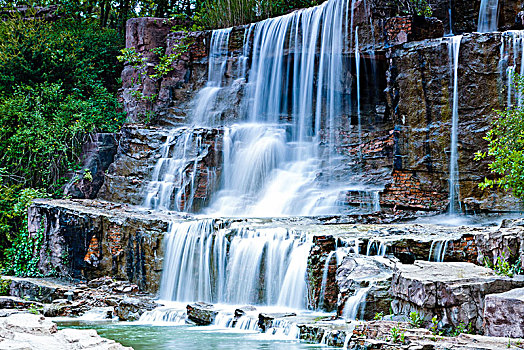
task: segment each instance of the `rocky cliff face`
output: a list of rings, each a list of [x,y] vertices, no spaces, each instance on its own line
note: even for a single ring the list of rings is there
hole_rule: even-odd
[[[163,257],[163,237],[173,217],[157,215],[153,217],[129,210],[122,206],[103,202],[38,200],[29,208],[29,232],[36,240],[40,235],[41,247],[35,254],[40,254],[39,269],[44,275],[56,275],[73,278],[90,279],[106,276],[132,281],[145,291],[156,292],[160,281]]]

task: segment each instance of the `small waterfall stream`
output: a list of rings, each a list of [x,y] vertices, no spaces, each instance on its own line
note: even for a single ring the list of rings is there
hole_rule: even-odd
[[[477,30],[481,33],[486,33],[496,31],[498,28],[498,10],[499,0],[481,0]]]
[[[450,153],[449,174],[449,215],[455,215],[460,208],[460,192],[459,185],[458,148],[458,133],[459,111],[458,73],[460,48],[462,37],[462,35],[458,35],[450,38],[449,44],[450,56],[452,59],[451,65],[453,80],[452,124],[451,133]]]

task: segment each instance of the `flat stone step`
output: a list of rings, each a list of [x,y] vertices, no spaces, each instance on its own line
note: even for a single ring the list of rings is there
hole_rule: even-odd
[[[462,324],[467,326],[470,324],[476,330],[482,330],[484,307],[484,299],[487,294],[500,293],[524,286],[524,278],[512,278],[496,275],[494,271],[471,263],[462,263],[458,262],[440,263],[421,261],[417,261],[412,265],[398,265],[393,274],[391,292],[393,298],[392,307],[395,314],[409,315],[411,311],[418,311],[426,320],[430,320],[433,316],[437,316],[442,326],[449,325],[457,328]]]
[[[485,334],[489,336],[506,337],[520,338],[524,337],[524,288],[519,288],[502,293],[487,295],[485,299],[484,318],[484,328]]]

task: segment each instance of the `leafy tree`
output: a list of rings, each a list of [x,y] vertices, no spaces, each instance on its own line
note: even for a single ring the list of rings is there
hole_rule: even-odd
[[[117,132],[126,118],[115,94],[120,84],[118,80],[122,67],[116,57],[123,45],[122,36],[113,28],[100,28],[98,21],[87,18],[78,21],[73,15],[59,18],[52,21],[33,15],[37,13],[29,7],[23,15],[12,9],[1,13],[0,26],[0,262],[4,272],[19,275],[36,275],[38,258],[33,255],[41,241],[41,237],[30,237],[27,228],[27,208],[32,198],[50,195],[59,197],[68,173],[79,166],[81,147],[90,132]]]
[[[487,151],[480,151],[476,153],[475,159],[479,160],[487,158],[492,160],[488,167],[495,176],[491,178],[486,178],[479,186],[482,188],[492,188],[496,186],[508,191],[513,191],[514,195],[520,198],[524,198],[524,106],[515,106],[502,111],[497,111],[497,115],[495,119],[492,123],[492,127],[484,138],[489,143]],[[524,97],[524,76],[517,75],[515,77],[517,96]]]

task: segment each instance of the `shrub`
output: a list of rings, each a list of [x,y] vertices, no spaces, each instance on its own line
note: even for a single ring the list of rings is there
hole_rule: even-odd
[[[495,177],[490,179],[487,178],[478,186],[482,188],[492,188],[496,186],[508,191],[512,191],[514,195],[520,198],[524,198],[524,107],[515,106],[502,111],[496,111],[497,115],[493,122],[490,129],[484,139],[488,141],[488,151],[478,151],[475,156],[476,161],[488,158],[492,160],[488,168],[494,173]],[[517,94],[522,96],[524,85],[524,78],[519,75],[515,76]]]

